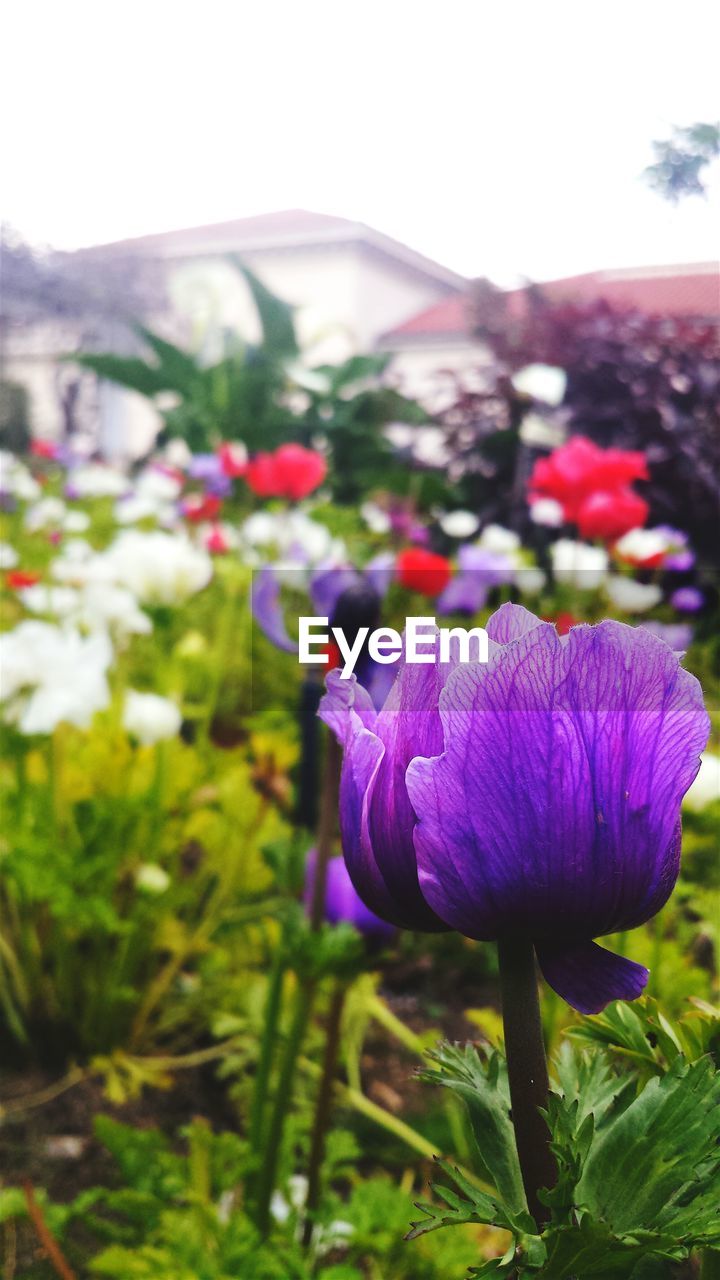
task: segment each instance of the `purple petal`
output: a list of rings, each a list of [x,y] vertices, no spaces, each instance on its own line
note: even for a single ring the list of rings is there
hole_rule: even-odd
[[[297,652],[297,644],[291,640],[286,630],[280,602],[280,585],[277,575],[270,566],[265,566],[253,575],[251,591],[251,609],[253,617],[267,637],[280,649],[289,652]]]
[[[380,598],[384,599],[393,580],[395,571],[395,554],[389,551],[379,553],[368,562],[363,571],[365,576]]]
[[[511,603],[504,603],[489,619],[486,628],[491,639],[497,643],[504,645],[520,638],[537,627],[545,625],[533,614],[523,606]]]
[[[480,611],[485,605],[491,584],[484,580],[482,575],[467,572],[459,572],[450,582],[437,599],[436,604],[437,615],[444,616],[456,613],[473,615]]]
[[[697,680],[681,669],[673,651],[649,633],[613,622],[574,628],[563,644],[553,628],[514,606],[504,606],[488,627],[497,638],[527,626],[524,636],[492,652],[488,666],[461,666],[450,677],[440,700],[445,750],[437,759],[414,759],[407,771],[407,788],[419,821],[414,834],[421,891],[434,911],[451,926],[473,937],[489,940],[520,930],[535,938],[590,938],[640,924],[658,910],[670,894],[678,872],[680,800],[695,776],[709,726]]]
[[[611,1001],[619,999],[632,1000],[642,995],[650,973],[645,967],[607,950],[593,942],[588,942],[562,944],[542,943],[536,949],[541,970],[548,984],[569,1004],[583,1014],[595,1014],[601,1012]]]
[[[328,693],[321,703],[319,714],[334,731],[345,748],[340,790],[340,820],[345,858],[353,884],[367,906],[383,918],[403,928],[437,930],[445,927],[428,907],[419,889],[413,837],[415,818],[405,787],[405,773],[409,760],[417,750],[432,752],[442,747],[442,734],[438,710],[439,693],[451,667],[437,664],[402,667],[381,712],[376,717],[368,692],[353,679],[345,682],[336,671],[327,677]]]
[[[394,935],[395,928],[368,909],[355,890],[342,857],[334,857],[329,860],[327,868],[325,917],[332,924],[349,923],[367,938],[387,938]],[[316,849],[311,849],[307,855],[304,900],[308,910],[312,903],[317,855]]]
[[[332,617],[339,599],[345,590],[359,581],[359,575],[353,568],[344,566],[323,569],[316,571],[312,576],[310,583],[310,594],[314,611],[319,616]]]

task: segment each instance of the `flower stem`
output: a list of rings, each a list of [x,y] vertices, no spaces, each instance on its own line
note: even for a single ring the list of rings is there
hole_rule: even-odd
[[[498,943],[503,1022],[513,1122],[520,1166],[529,1209],[541,1230],[549,1218],[549,1211],[539,1200],[538,1191],[555,1185],[558,1172],[550,1148],[550,1135],[539,1109],[547,1106],[549,1086],[542,1030],[533,943],[525,938],[505,938]]]
[[[315,990],[314,985],[309,979],[297,986],[295,1010],[287,1041],[274,1099],[274,1106],[266,1142],[264,1159],[259,1179],[257,1202],[257,1227],[263,1237],[268,1234],[270,1202],[276,1181],[284,1124],[291,1103],[296,1066],[311,1013]]]
[[[306,1248],[310,1245],[313,1232],[314,1218],[320,1199],[322,1167],[325,1153],[326,1136],[331,1114],[334,1078],[339,1052],[341,1024],[346,992],[345,982],[338,981],[332,995],[327,1022],[322,1072],[316,1102],[308,1170],[308,1188],[306,1204],[306,1214],[303,1232],[303,1243]]]
[[[259,1153],[270,1072],[277,1033],[280,1010],[283,980],[286,967],[285,945],[283,937],[276,947],[266,998],[263,1023],[263,1032],[255,1080],[249,1129],[249,1139],[252,1150]]]
[[[701,1254],[700,1273],[700,1280],[720,1280],[720,1251],[708,1249],[704,1249]]]
[[[327,865],[331,855],[337,828],[337,817],[338,797],[342,756],[341,748],[331,733],[327,739],[317,840],[317,853],[310,916],[311,926],[314,931],[319,930],[324,920],[325,912]]]

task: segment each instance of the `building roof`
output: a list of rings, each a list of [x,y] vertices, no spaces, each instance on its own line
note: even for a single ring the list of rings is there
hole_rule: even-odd
[[[467,295],[457,294],[439,301],[412,316],[401,324],[381,336],[382,343],[391,343],[396,340],[402,342],[408,339],[435,339],[440,340],[451,337],[466,338],[470,330],[470,320],[469,299]]]
[[[599,299],[620,307],[637,309],[650,314],[671,315],[684,315],[708,318],[720,315],[720,263],[700,263],[598,271],[543,283],[538,287],[546,297],[555,302],[581,302]],[[529,288],[513,290],[509,295],[511,314],[523,314]]]
[[[720,317],[720,271],[717,262],[669,266],[597,271],[540,283],[536,286],[544,296],[555,302],[580,302],[601,299],[618,306],[634,308],[653,314],[688,315],[706,318]],[[382,336],[383,344],[391,345],[407,341],[442,340],[450,337],[465,338],[471,329],[469,297],[456,295],[440,301],[418,313]],[[510,314],[519,318],[526,311],[530,285],[507,292]]]
[[[166,259],[216,255],[232,252],[247,254],[315,247],[321,250],[344,244],[357,244],[370,249],[454,292],[467,288],[466,278],[395,239],[359,221],[301,209],[291,209],[194,227],[147,235],[87,248],[81,251],[88,254],[145,255]]]

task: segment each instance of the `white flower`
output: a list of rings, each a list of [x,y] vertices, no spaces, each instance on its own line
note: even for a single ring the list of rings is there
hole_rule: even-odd
[[[25,608],[32,613],[51,614],[61,617],[67,617],[77,609],[80,599],[78,591],[68,586],[50,586],[38,583],[22,589],[19,594]]]
[[[347,559],[345,547],[342,541],[334,538],[325,526],[313,520],[301,509],[274,514],[259,512],[249,517],[240,530],[242,544],[252,549],[257,546],[274,548],[278,558],[282,559],[289,568],[309,567],[323,563],[342,563]],[[252,562],[252,556],[246,553],[245,557],[248,562]]]
[[[276,538],[277,517],[271,513],[260,511],[250,516],[243,524],[240,531],[244,541],[251,546],[265,546],[271,544]]]
[[[701,756],[700,770],[683,799],[683,806],[694,811],[700,811],[713,802],[720,800],[720,756],[705,751]]]
[[[445,513],[439,517],[439,526],[448,537],[462,539],[470,538],[477,530],[480,522],[478,517],[471,512],[464,510],[458,510],[453,512]]]
[[[62,527],[67,509],[64,501],[56,497],[46,497],[26,509],[24,521],[25,528],[29,531],[34,532],[49,527]]]
[[[564,398],[567,380],[565,371],[561,368],[540,363],[535,363],[527,366],[513,376],[512,381],[514,388],[521,393],[553,406],[559,405]]]
[[[500,525],[491,523],[483,529],[477,545],[493,553],[500,555],[505,555],[513,559],[521,546],[521,541],[518,534]]]
[[[139,607],[136,597],[127,588],[104,582],[94,582],[90,581],[84,588],[80,596],[77,609],[72,616],[74,620],[90,631],[108,627],[117,637],[123,638],[132,634],[149,634],[152,630],[152,621]]]
[[[195,546],[184,536],[158,531],[147,532],[128,530],[121,533],[100,559],[100,568],[105,579],[127,587],[144,604],[174,605],[182,603],[207,585],[211,579],[213,571],[211,558],[205,551]]]
[[[666,530],[657,529],[634,528],[621,537],[615,545],[615,551],[620,558],[633,562],[642,563],[665,553],[669,550],[671,543]]]
[[[563,506],[553,498],[539,498],[530,505],[530,518],[537,525],[554,528],[562,526],[565,520]]]
[[[120,499],[115,503],[114,514],[116,523],[123,525],[132,524],[148,519],[157,519],[159,512],[158,504],[151,499],[133,494]]]
[[[14,568],[19,563],[19,556],[15,549],[8,543],[4,542],[0,542],[0,568],[5,570]]]
[[[96,463],[87,463],[68,473],[68,483],[77,496],[83,498],[117,497],[128,490],[129,486],[127,477],[120,472],[107,465]]]
[[[391,528],[391,520],[389,514],[381,507],[377,504],[371,501],[367,501],[361,505],[360,510],[361,515],[371,532],[378,534],[384,534],[389,532]]]
[[[106,633],[97,633],[85,638],[77,630],[29,619],[0,637],[0,698],[5,704],[5,718],[16,725],[25,734],[50,733],[63,721],[83,728],[88,727],[95,713],[106,708],[110,701],[107,672],[113,657],[112,648]]]
[[[537,596],[543,589],[546,583],[546,575],[540,568],[534,567],[517,569],[515,576],[515,583],[522,595]]]
[[[91,521],[87,513],[80,511],[70,511],[63,517],[62,526],[65,532],[77,534],[85,532],[90,526]]]
[[[144,863],[139,865],[135,873],[135,886],[142,891],[151,895],[159,895],[163,893],[169,888],[171,881],[167,872],[159,865],[155,863]]]
[[[520,429],[520,438],[524,444],[535,448],[552,449],[560,447],[566,439],[566,432],[564,426],[559,422],[554,421],[536,412],[530,412],[524,416]]]
[[[126,692],[123,715],[123,724],[126,730],[139,740],[143,745],[152,745],[162,740],[175,737],[179,731],[182,720],[178,707],[172,700],[152,693],[143,693],[130,689]]]
[[[602,548],[569,539],[560,539],[552,545],[550,551],[554,572],[558,581],[569,583],[581,589],[592,590],[601,585],[607,572],[608,558],[606,551]]]
[[[169,441],[164,450],[164,458],[170,466],[185,470],[191,460],[192,456],[191,450],[185,441],[180,439],[174,439]]]
[[[627,577],[612,575],[606,579],[605,587],[611,602],[619,609],[628,613],[642,613],[651,609],[662,600],[662,591],[660,587],[654,584],[644,584]]]
[[[13,495],[17,500],[32,502],[39,498],[42,493],[42,488],[23,463],[12,454],[6,451],[0,451],[0,491]]]
[[[135,483],[135,495],[163,504],[175,502],[180,494],[182,486],[177,478],[161,468],[150,466],[141,472]]]

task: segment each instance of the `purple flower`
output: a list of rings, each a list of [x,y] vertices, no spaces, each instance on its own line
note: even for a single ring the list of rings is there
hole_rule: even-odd
[[[696,558],[689,545],[688,535],[684,532],[669,526],[663,525],[657,527],[655,532],[664,535],[672,548],[665,556],[662,563],[663,569],[684,572],[692,568]]]
[[[216,454],[210,453],[194,454],[187,467],[188,474],[192,479],[202,482],[208,493],[218,497],[226,497],[232,492],[232,481],[225,471],[220,458]]]
[[[369,939],[382,940],[392,938],[396,928],[369,910],[355,890],[342,857],[338,856],[330,859],[327,865],[325,915],[328,922],[333,925],[348,923]],[[311,849],[307,855],[304,900],[308,910],[312,904],[317,856],[317,850]]]
[[[322,570],[313,576],[310,585],[313,609],[321,616],[329,616],[331,626],[340,626],[349,642],[354,640],[358,627],[368,625],[372,631],[379,621],[379,599],[368,579],[350,567]],[[288,635],[280,594],[281,580],[276,568],[267,564],[253,575],[250,599],[252,616],[270,641],[285,652],[297,653],[297,643]],[[369,694],[375,707],[379,709],[384,704],[395,678],[396,667],[374,662],[366,651],[359,656],[356,666],[358,677]]]
[[[456,612],[472,616],[485,606],[490,590],[494,587],[506,584],[514,579],[514,567],[508,558],[475,545],[467,544],[460,548],[458,555],[458,571],[438,598],[436,604],[436,612],[443,617]]]
[[[280,649],[287,652],[295,652],[298,646],[290,637],[287,632],[280,600],[280,584],[278,575],[271,566],[265,566],[253,575],[250,597],[252,615],[268,639]]]
[[[487,623],[492,645],[488,664],[402,668],[382,714],[376,717],[362,689],[332,678],[320,715],[336,730],[345,750],[340,795],[343,847],[353,883],[367,904],[386,918],[410,927],[439,928],[442,923],[480,941],[520,935],[532,937],[546,980],[577,1010],[596,1013],[611,1000],[639,996],[648,978],[646,969],[595,945],[593,938],[640,925],[658,911],[672,891],[680,865],[680,800],[696,775],[709,726],[699,685],[665,643],[647,631],[611,621],[573,628],[565,638],[520,606],[504,605]]]
[[[641,624],[644,629],[659,637],[675,651],[681,655],[690,647],[693,639],[693,627],[687,623],[664,623],[654,620],[650,620]]]
[[[670,603],[678,612],[687,613],[694,613],[698,612],[703,608],[705,601],[704,595],[697,587],[691,586],[681,587],[674,591],[670,598]]]
[[[442,731],[438,707],[439,694],[452,667],[439,665],[403,666],[378,714],[367,690],[352,677],[345,681],[337,670],[326,676],[327,692],[320,705],[319,714],[336,735],[344,750],[340,789],[340,821],[343,849],[351,881],[369,908],[398,927],[439,932],[449,927],[433,913],[420,891],[413,837],[416,818],[405,786],[405,772],[414,755],[433,755],[442,750]]]
[[[313,608],[317,616],[332,617],[339,599],[343,592],[361,581],[360,576],[356,570],[351,567],[336,567],[320,568],[313,573],[310,582],[310,594]]]

